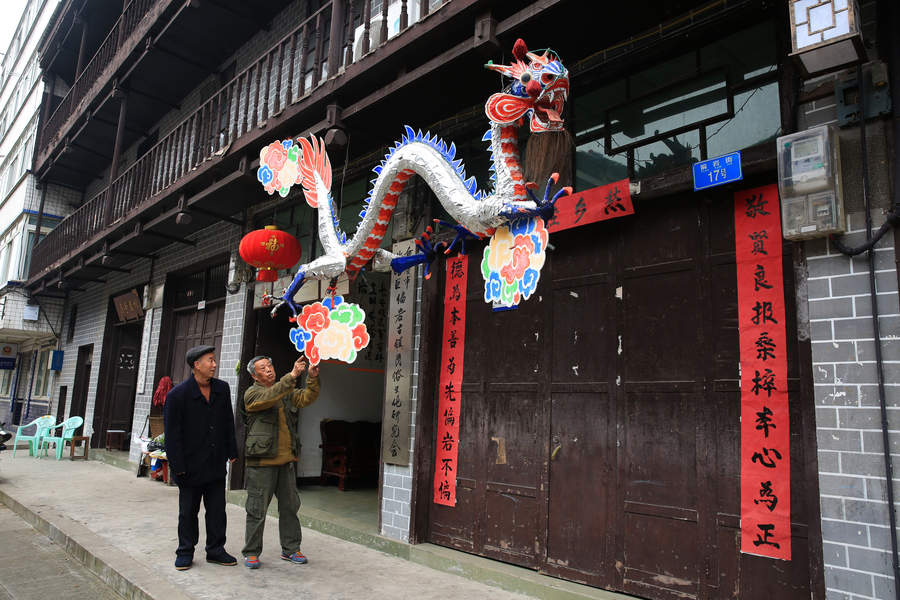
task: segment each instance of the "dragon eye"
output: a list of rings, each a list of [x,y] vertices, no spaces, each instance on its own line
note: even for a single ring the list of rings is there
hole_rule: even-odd
[[[526,71],[521,74],[520,79],[521,83],[523,84],[527,84],[532,78],[531,74],[527,71]]]
[[[550,84],[551,83],[555,80],[555,78],[552,74],[548,73],[544,73],[541,77],[542,82],[546,85]]]

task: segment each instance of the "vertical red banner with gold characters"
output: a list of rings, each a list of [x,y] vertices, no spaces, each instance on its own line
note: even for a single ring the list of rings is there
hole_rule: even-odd
[[[462,384],[465,337],[466,289],[468,270],[468,256],[460,255],[447,260],[442,343],[436,435],[436,452],[434,482],[434,503],[455,507],[458,458],[458,449],[460,422],[460,389]]]
[[[790,448],[786,343],[785,301],[782,259],[782,239],[777,184],[735,192],[735,235],[741,378],[741,552],[785,560],[791,559],[790,514]]]

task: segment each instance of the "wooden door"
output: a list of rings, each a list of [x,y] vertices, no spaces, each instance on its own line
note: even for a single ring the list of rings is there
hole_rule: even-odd
[[[792,444],[793,561],[780,563],[739,553],[739,407],[737,306],[734,254],[732,190],[705,195],[689,194],[641,206],[636,216],[556,234],[537,292],[516,310],[494,313],[481,299],[481,274],[471,266],[456,508],[429,505],[429,540],[572,580],[653,599],[738,597],[770,600],[809,597],[810,565],[807,529],[816,495],[801,466],[815,454],[802,441],[812,410],[811,398],[800,398],[796,339],[789,350]],[[792,270],[788,252],[784,271],[789,332],[795,327]],[[505,443],[505,464],[500,464],[498,442]]]
[[[103,380],[102,390],[98,393],[94,408],[92,445],[100,447],[105,444],[107,430],[120,430],[131,432],[137,383],[137,376],[140,357],[140,346],[143,328],[143,320],[130,323],[108,324],[109,333],[108,338],[109,348],[103,352],[104,356],[101,366],[100,375]],[[130,438],[126,435],[122,450],[125,449],[124,444]]]
[[[223,331],[225,304],[224,300],[208,302],[203,310],[198,310],[194,307],[177,311],[174,316],[173,325],[173,336],[172,351],[169,357],[171,376],[174,384],[178,384],[190,375],[190,370],[185,361],[185,354],[187,350],[195,346],[207,344],[215,347],[217,361],[221,358],[220,354]],[[224,368],[222,364],[217,366],[217,372]]]
[[[88,388],[93,357],[93,344],[88,344],[78,348],[76,367],[73,385],[72,402],[71,408],[69,416],[80,416],[84,418],[87,404]]]

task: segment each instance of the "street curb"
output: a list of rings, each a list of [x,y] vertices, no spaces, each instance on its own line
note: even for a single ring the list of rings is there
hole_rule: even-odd
[[[125,554],[82,525],[61,515],[42,512],[24,505],[0,488],[0,501],[30,525],[62,548],[71,556],[127,600],[192,600],[186,595],[153,572]]]

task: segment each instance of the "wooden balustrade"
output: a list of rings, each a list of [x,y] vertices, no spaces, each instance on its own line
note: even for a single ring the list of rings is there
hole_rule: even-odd
[[[41,129],[38,139],[38,154],[44,153],[62,134],[64,126],[82,107],[82,103],[111,64],[119,49],[154,5],[155,0],[131,0],[98,49]]]
[[[288,106],[301,100],[321,83],[322,77],[336,77],[340,67],[353,59],[352,46],[354,40],[348,35],[347,45],[350,49],[340,65],[327,65],[332,43],[344,47],[345,39],[324,41],[330,28],[330,1],[314,13],[221,88],[123,172],[107,187],[66,218],[35,247],[28,278],[34,277],[91,241],[98,241],[99,234],[146,208],[145,203],[152,202],[206,161],[220,155],[235,141],[245,135],[254,135],[253,130]],[[345,11],[346,27],[337,27],[338,31],[352,34],[354,17],[361,8],[364,25],[362,54],[366,54],[370,20],[370,0],[360,3],[343,0],[349,10]],[[420,16],[426,13],[435,0],[421,0]],[[133,0],[128,9],[144,7],[153,0]],[[99,52],[85,69],[87,74],[94,66],[103,51]],[[106,42],[118,35],[114,28]],[[61,114],[62,104],[49,122]],[[119,23],[129,23],[124,14]],[[381,16],[387,15],[385,2]]]

